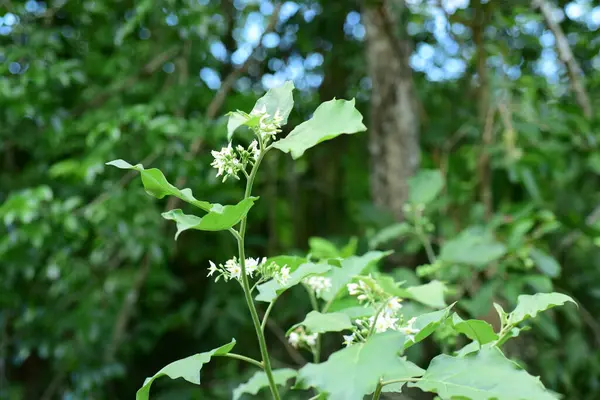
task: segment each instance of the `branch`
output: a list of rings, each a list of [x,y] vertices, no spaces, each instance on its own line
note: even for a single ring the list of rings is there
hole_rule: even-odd
[[[560,59],[566,66],[572,87],[575,93],[577,100],[585,115],[589,119],[592,115],[592,110],[591,103],[582,81],[583,72],[575,58],[563,31],[560,25],[554,19],[552,13],[552,9],[546,0],[532,0],[532,6],[539,9],[546,22],[547,25],[555,37],[557,51]]]
[[[137,272],[133,284],[125,298],[118,315],[113,331],[111,342],[109,345],[106,355],[107,360],[112,360],[117,352],[120,345],[125,334],[128,323],[133,313],[140,292],[150,271],[151,263],[150,257],[147,253],[140,268]],[[209,105],[206,114],[207,119],[214,119],[217,115],[234,84],[241,75],[247,71],[254,57],[258,51],[261,45],[263,37],[268,33],[275,29],[279,16],[281,4],[277,4],[272,14],[268,25],[252,53],[241,67],[231,72],[223,82],[219,90]],[[202,143],[202,138],[199,137],[192,142],[190,149],[186,157],[190,159],[194,157],[199,151]],[[170,197],[165,210],[176,208],[179,199],[174,197]],[[176,187],[184,186],[187,180],[187,177],[181,177],[176,180]],[[157,61],[146,66],[145,71],[155,67],[155,65],[163,65]]]

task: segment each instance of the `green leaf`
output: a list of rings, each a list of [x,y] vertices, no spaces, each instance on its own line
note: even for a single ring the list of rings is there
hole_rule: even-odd
[[[481,345],[497,340],[498,336],[491,325],[485,321],[473,319],[465,320],[459,318],[454,323],[453,327],[456,332],[464,334],[470,339],[476,341]]]
[[[302,322],[294,325],[288,330],[287,334],[288,334],[299,326],[304,326],[309,332],[314,333],[337,332],[352,328],[353,326],[350,318],[347,314],[342,312],[326,313],[321,313],[317,311],[310,311]]]
[[[361,306],[356,306],[352,307],[349,307],[338,310],[337,312],[342,313],[348,316],[352,320],[357,318],[361,318],[368,317],[375,315],[376,311],[373,307],[367,306],[369,307]],[[335,308],[332,305],[331,309]]]
[[[271,88],[266,94],[257,101],[252,111],[257,111],[260,109],[266,109],[267,114],[272,118],[278,110],[282,120],[282,126],[287,124],[288,118],[293,108],[294,103],[293,96],[294,85],[292,81],[286,81],[284,84],[278,87]]]
[[[455,303],[442,310],[424,314],[417,316],[415,321],[412,326],[420,331],[414,336],[414,341],[406,341],[403,347],[408,348],[417,343],[423,340],[433,333],[449,316],[452,309]]]
[[[324,276],[331,278],[332,286],[328,291],[323,293],[321,297],[328,302],[333,299],[341,289],[345,288],[346,284],[352,280],[354,276],[359,275],[369,267],[391,253],[389,252],[372,251],[360,256],[352,256],[341,261],[341,268],[333,268]]]
[[[398,355],[402,349],[405,337],[401,332],[388,331],[383,333],[374,335],[365,343],[357,343],[332,354],[326,362],[319,364],[308,363],[299,371],[296,386],[302,388],[315,387],[324,392],[328,392],[330,400],[362,400],[364,396],[374,391],[380,379],[384,380],[410,378],[419,376],[423,373],[422,369]]]
[[[295,127],[286,138],[280,139],[272,145],[283,152],[287,153],[291,152],[293,158],[297,159],[303,155],[306,150],[320,143],[334,138],[342,134],[352,134],[366,130],[366,126],[362,122],[362,116],[355,107],[355,99],[350,101],[334,99],[323,103],[316,109],[312,118]]]
[[[213,204],[209,212],[202,217],[184,214],[181,209],[175,209],[161,214],[165,219],[175,221],[177,226],[177,232],[174,239],[177,239],[180,233],[189,229],[193,229],[207,231],[215,231],[226,230],[232,227],[241,221],[247,214],[250,209],[258,198],[256,197],[251,197],[241,201],[236,205],[231,205],[223,206],[219,204]]]
[[[447,399],[496,400],[553,400],[558,399],[546,390],[538,378],[530,375],[504,356],[499,349],[492,347],[484,347],[479,352],[462,357],[454,357],[446,355],[439,355],[433,359],[424,376],[416,383],[410,383],[409,387],[417,387],[423,391],[436,393],[443,400]]]
[[[145,189],[148,194],[159,199],[161,199],[168,195],[171,195],[202,209],[209,212],[212,209],[213,205],[207,202],[197,200],[193,195],[191,189],[187,188],[180,190],[168,182],[164,175],[160,170],[155,168],[145,169],[142,164],[132,165],[125,161],[120,159],[105,163],[107,164],[122,169],[132,169],[140,172],[143,184]]]
[[[439,170],[422,170],[409,180],[409,201],[413,204],[421,204],[426,205],[436,198],[441,191],[444,185],[443,177]]]
[[[566,295],[559,293],[540,293],[533,295],[519,295],[516,308],[509,314],[508,321],[509,325],[515,325],[529,318],[529,317],[533,318],[540,312],[556,306],[562,305],[568,302],[576,303],[573,299]]]
[[[338,258],[341,256],[339,251],[337,247],[331,242],[323,238],[319,237],[310,237],[309,240],[309,247],[311,256],[317,259],[321,260],[331,258]]]
[[[239,385],[233,392],[233,400],[237,400],[244,394],[257,395],[261,388],[270,386],[265,371],[257,371],[247,382]],[[278,386],[285,386],[288,380],[296,376],[298,371],[287,368],[283,369],[277,369],[272,371],[275,382]]]
[[[287,283],[282,285],[274,279],[272,279],[264,283],[257,286],[259,293],[256,297],[256,301],[271,302],[280,294],[289,288],[296,285],[305,278],[311,275],[321,274],[330,270],[332,266],[325,264],[306,263],[299,266],[295,271],[291,273]]]
[[[559,276],[561,272],[561,267],[559,263],[552,256],[537,248],[531,249],[529,254],[532,259],[540,271],[554,279]]]
[[[490,263],[499,259],[506,253],[506,248],[503,244],[496,241],[491,233],[478,228],[469,228],[461,233],[453,239],[446,242],[442,247],[440,254],[440,260],[449,264],[453,263],[470,265],[481,268],[485,267]]]
[[[137,391],[136,400],[148,400],[151,386],[154,380],[162,376],[167,376],[172,379],[182,378],[189,382],[199,385],[201,376],[200,372],[204,364],[208,363],[212,357],[226,354],[230,352],[237,342],[233,338],[230,343],[207,352],[196,354],[176,361],[169,364],[163,368],[154,375],[146,379],[142,387]]]
[[[278,256],[271,257],[267,259],[266,264],[268,265],[274,262],[276,264],[280,266],[285,266],[289,267],[292,272],[296,270],[301,265],[307,262],[306,258],[297,256],[285,255],[280,255]]]
[[[251,112],[257,112],[264,109],[268,115],[272,118],[278,110],[282,120],[282,125],[286,124],[294,103],[293,98],[294,83],[290,81],[286,81],[282,86],[270,89],[265,95],[258,100]],[[227,126],[228,134],[228,140],[231,141],[235,131],[241,126],[253,127],[258,125],[260,121],[260,115],[254,115],[248,114],[239,110],[227,114],[229,117]]]
[[[408,295],[407,297],[433,308],[438,309],[446,307],[447,305],[444,298],[444,295],[447,290],[446,285],[439,281],[435,280],[423,285],[415,286],[406,288]]]

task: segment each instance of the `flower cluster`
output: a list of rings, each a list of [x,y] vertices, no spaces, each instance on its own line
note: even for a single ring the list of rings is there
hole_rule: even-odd
[[[230,141],[227,147],[222,147],[221,151],[210,151],[214,159],[211,166],[217,169],[217,177],[223,176],[223,182],[225,182],[228,177],[234,177],[235,179],[239,179],[238,175],[240,171],[246,171],[246,166],[250,163],[254,163],[258,158],[260,154],[260,151],[257,140],[253,140],[247,149],[239,145],[234,150]]]
[[[246,258],[244,263],[247,277],[254,278],[255,274],[263,279],[268,279],[272,278],[277,280],[280,284],[285,285],[289,279],[290,275],[290,268],[285,265],[281,267],[273,262],[266,264],[266,258]],[[210,277],[216,274],[215,282],[222,278],[226,281],[233,279],[241,279],[242,267],[236,257],[231,258],[233,259],[228,260],[223,264],[216,265],[213,261],[209,261],[210,265],[208,272],[208,276]]]
[[[267,113],[266,106],[263,106],[255,109],[249,114],[254,117],[259,117],[259,123],[253,128],[255,133],[260,137],[264,144],[273,139],[281,130],[281,126],[283,121],[283,117],[278,108],[272,117]]]
[[[324,277],[320,276],[312,276],[305,279],[302,282],[312,289],[317,297],[322,297],[322,295],[331,289],[332,285],[331,278]]]
[[[289,343],[295,348],[297,348],[304,345],[305,346],[311,347],[315,346],[318,337],[318,333],[308,334],[306,333],[303,327],[298,327],[293,331],[289,334],[288,339]]]
[[[406,322],[404,317],[400,312],[402,306],[401,299],[397,297],[387,297],[382,289],[369,276],[368,278],[359,280],[358,283],[351,283],[347,284],[347,288],[350,295],[356,296],[359,302],[369,305],[378,310],[377,314],[368,318],[356,319],[353,323],[355,327],[351,335],[344,335],[344,345],[349,346],[356,342],[365,342],[370,333],[381,333],[390,330],[395,330],[401,332],[407,336],[407,340],[414,340],[414,335],[420,331],[413,326],[417,318],[412,318]]]

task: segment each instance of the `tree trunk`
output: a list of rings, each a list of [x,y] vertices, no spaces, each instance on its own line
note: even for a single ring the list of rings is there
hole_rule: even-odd
[[[405,34],[398,34],[400,17],[405,8],[402,0],[365,1],[362,13],[367,39],[366,53],[369,66],[369,73],[372,83],[370,122],[371,187],[372,195],[375,205],[392,213],[397,220],[401,220],[403,216],[403,206],[408,198],[408,180],[417,170],[420,160],[418,111],[409,59],[411,45]]]

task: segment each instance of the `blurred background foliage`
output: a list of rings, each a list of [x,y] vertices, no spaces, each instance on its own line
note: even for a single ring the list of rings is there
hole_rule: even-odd
[[[251,212],[248,242],[250,256],[311,253],[326,257],[356,238],[346,250],[393,249],[396,254],[382,268],[414,285],[436,279],[446,283],[448,299],[463,299],[461,312],[495,323],[492,300],[513,307],[517,294],[556,290],[573,296],[581,307],[543,316],[530,333],[510,346],[509,354],[567,399],[596,399],[600,390],[600,158],[599,146],[600,8],[593,0],[541,1],[561,28],[562,38],[528,0],[415,0],[361,1],[296,0],[277,5],[269,0],[0,0],[0,399],[129,399],[146,378],[174,359],[221,345],[235,336],[245,355],[259,355],[241,292],[235,285],[215,284],[205,277],[208,260],[223,261],[235,253],[234,243],[226,233],[187,233],[174,242],[174,227],[163,223],[159,214],[171,205],[146,195],[135,175],[105,168],[105,161],[121,158],[160,168],[170,180],[212,202],[235,203],[243,194],[237,181],[221,184],[210,167],[210,151],[226,143],[225,112],[236,109],[249,110],[264,90],[292,79],[297,88],[290,126],[303,122],[321,101],[354,97],[369,126],[378,115],[371,105],[373,73],[367,54],[366,10],[383,9],[396,13],[394,31],[408,47],[409,73],[397,78],[413,81],[421,171],[411,182],[403,216],[374,205],[370,174],[377,159],[368,160],[374,138],[366,134],[340,138],[313,149],[296,163],[282,154],[269,154],[255,188],[261,199]],[[244,365],[217,360],[203,371],[203,388],[158,382],[155,399],[229,398],[232,389],[252,374]],[[307,356],[284,345],[283,332],[310,308],[306,298],[293,290],[282,299],[268,333],[277,366],[302,364]],[[455,339],[440,332],[416,356],[425,364],[438,351],[451,349]],[[573,59],[564,58],[562,43],[566,43]]]

